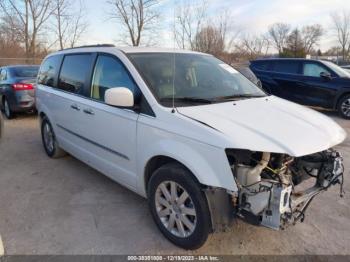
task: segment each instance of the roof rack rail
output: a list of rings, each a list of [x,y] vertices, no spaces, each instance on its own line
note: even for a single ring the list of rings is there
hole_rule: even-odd
[[[60,51],[64,50],[68,50],[82,48],[86,48],[101,47],[115,47],[115,45],[113,44],[99,44],[95,45],[87,45],[75,47],[70,48],[62,49]]]

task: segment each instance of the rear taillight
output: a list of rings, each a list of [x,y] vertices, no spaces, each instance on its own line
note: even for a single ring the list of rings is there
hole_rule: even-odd
[[[32,84],[24,83],[16,83],[12,85],[12,88],[16,91],[28,90],[32,90],[34,89]]]

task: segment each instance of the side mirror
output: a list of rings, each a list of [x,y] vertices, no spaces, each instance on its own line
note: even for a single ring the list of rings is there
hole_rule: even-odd
[[[114,88],[111,88],[105,91],[105,103],[109,105],[119,107],[126,108],[130,108],[134,107],[134,98],[133,94],[128,88],[122,87],[118,87]]]
[[[320,77],[324,79],[329,81],[330,80],[332,79],[331,74],[327,72],[321,72],[320,75]]]

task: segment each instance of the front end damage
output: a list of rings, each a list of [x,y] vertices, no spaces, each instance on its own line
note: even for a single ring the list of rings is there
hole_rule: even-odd
[[[306,209],[314,198],[320,193],[326,190],[333,185],[340,184],[340,193],[342,197],[343,176],[344,170],[342,157],[336,150],[329,150],[301,157],[292,157],[282,154],[255,152],[243,150],[226,150],[227,157],[231,166],[232,172],[238,187],[238,192],[232,193],[232,204],[236,215],[249,222],[254,224],[261,225],[274,229],[282,229],[289,225],[294,224],[299,221],[303,222]]]

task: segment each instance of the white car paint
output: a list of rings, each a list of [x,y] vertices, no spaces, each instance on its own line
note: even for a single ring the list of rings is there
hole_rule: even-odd
[[[346,134],[344,130],[331,119],[315,111],[277,97],[270,96],[261,98],[243,100],[232,102],[201,106],[178,108],[179,112],[213,127],[227,136],[227,148],[247,149],[252,151],[256,151],[278,153],[282,153],[297,157],[322,151],[332,147],[344,141]]]
[[[234,180],[225,152],[226,148],[248,149],[254,151],[284,153],[294,156],[300,156],[327,149],[342,142],[346,135],[344,130],[327,117],[312,110],[272,96],[210,105],[178,108],[174,111],[159,104],[136,69],[129,60],[126,54],[130,52],[169,52],[169,50],[134,48],[119,49],[107,47],[98,49],[98,51],[114,55],[122,61],[132,76],[155,113],[155,117],[136,113],[130,110],[114,107],[79,96],[59,91],[39,84],[36,93],[38,111],[47,115],[52,123],[60,146],[65,150],[96,169],[141,195],[146,197],[144,177],[146,164],[155,156],[167,156],[177,160],[187,167],[202,184],[226,189],[232,191],[237,191],[237,186]],[[96,48],[83,48],[57,52],[66,54],[80,52],[96,52]],[[72,103],[82,110],[86,108],[93,110],[94,115],[81,114],[71,110]],[[93,144],[82,140],[75,135],[64,131],[62,127],[106,148],[111,151],[100,149]],[[195,53],[187,51],[175,51],[181,53]],[[121,155],[110,152],[117,152]]]
[[[105,95],[105,103],[109,105],[121,107],[132,107],[134,104],[134,100],[133,93],[128,89],[124,87],[116,87],[118,88],[113,88],[106,90]]]

